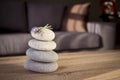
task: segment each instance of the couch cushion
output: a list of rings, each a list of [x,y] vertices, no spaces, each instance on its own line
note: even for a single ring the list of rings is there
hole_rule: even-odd
[[[59,30],[63,14],[64,10],[64,5],[56,4],[48,4],[34,3],[28,3],[27,8],[28,6],[28,13],[29,23],[28,21],[29,27],[29,31],[32,27],[37,26],[46,26],[44,25],[48,24],[52,25],[54,31],[55,30]]]
[[[0,4],[0,33],[4,33],[8,32],[6,33],[13,32],[26,32],[27,30],[26,18],[25,13],[25,7],[24,2],[20,2],[16,1],[17,2],[13,1],[1,1]]]
[[[85,3],[83,4],[75,4],[71,6],[70,5],[66,11],[66,12],[63,22],[63,26],[62,27],[64,28],[61,28],[65,31],[73,31],[82,32],[86,32],[86,20],[88,19],[87,15],[88,17],[89,6],[90,8],[90,3]]]
[[[25,54],[26,50],[30,47],[28,47],[28,42],[31,38],[30,34],[22,33],[18,34],[1,34],[0,37],[0,55],[12,55]]]
[[[78,50],[85,49],[91,49],[100,47],[101,43],[100,45],[101,38],[96,34],[92,33],[87,33],[71,32],[55,32],[56,36],[55,40],[57,44],[57,48],[54,50],[73,50],[80,49]],[[31,38],[30,34],[26,34],[24,33],[22,34],[1,34],[0,37],[0,55],[12,55],[25,54],[26,50],[30,47],[28,47],[28,42]]]
[[[99,48],[100,46],[101,39],[99,35],[92,33],[86,33],[82,32],[84,33],[78,32],[56,32],[56,34],[55,32],[56,36],[55,40],[57,44],[57,48],[54,50],[73,50],[77,49],[75,50],[80,49],[78,50],[83,49],[88,49]]]

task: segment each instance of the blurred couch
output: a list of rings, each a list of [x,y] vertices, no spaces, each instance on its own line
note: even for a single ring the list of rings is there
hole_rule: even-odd
[[[72,5],[58,4],[47,4],[23,1],[4,1],[0,2],[0,55],[4,56],[5,55],[10,55],[25,54],[26,51],[28,47],[29,48],[27,44],[28,42],[31,38],[30,31],[32,27],[39,26],[43,26],[47,24],[51,24],[56,35],[55,40],[57,44],[57,49],[56,47],[55,51],[62,51],[81,50],[107,50],[114,49],[115,43],[115,25],[114,23],[98,22],[87,22],[87,20],[85,20],[85,26],[86,31],[81,31],[83,32],[77,31],[71,31],[63,30],[63,25],[66,12],[66,11],[70,9],[70,8],[68,7]],[[72,25],[71,23],[70,27]],[[77,26],[78,28],[80,27],[78,26]]]

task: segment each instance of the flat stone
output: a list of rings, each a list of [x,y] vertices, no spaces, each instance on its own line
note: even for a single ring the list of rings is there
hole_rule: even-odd
[[[44,62],[54,62],[58,60],[58,54],[56,52],[52,51],[41,51],[30,48],[26,51],[26,55],[31,59],[35,61]]]
[[[31,39],[28,43],[29,47],[34,48],[32,49],[43,50],[54,50],[56,47],[56,43],[53,41],[42,41],[34,39]]]
[[[55,38],[55,34],[52,30],[48,29],[45,28],[40,30],[41,31],[36,32],[36,31],[38,28],[39,27],[34,27],[31,31],[31,36],[36,39],[38,40],[49,41],[53,40]]]
[[[47,63],[41,63],[30,60],[28,60],[24,63],[24,67],[25,69],[37,72],[45,72],[43,73],[48,72],[52,72],[57,70],[58,66],[57,62]]]

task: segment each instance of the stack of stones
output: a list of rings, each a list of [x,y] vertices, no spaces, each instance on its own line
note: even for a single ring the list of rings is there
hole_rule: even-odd
[[[31,36],[35,39],[31,39],[28,43],[28,44],[30,48],[26,51],[26,55],[27,55],[29,59],[25,62],[24,67],[25,69],[37,72],[52,72],[57,70],[58,66],[57,62],[58,58],[58,54],[57,53],[53,51],[56,47],[56,43],[53,41],[51,41],[55,38],[55,34],[51,29],[50,31],[50,26],[46,25],[45,27],[34,27],[31,31]]]

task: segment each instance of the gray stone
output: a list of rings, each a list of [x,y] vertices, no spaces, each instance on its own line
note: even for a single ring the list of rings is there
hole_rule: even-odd
[[[26,51],[26,55],[31,59],[35,61],[46,62],[54,62],[58,60],[58,54],[56,52],[52,51],[41,51],[30,48]]]
[[[28,60],[24,63],[24,67],[25,69],[37,72],[42,72],[43,73],[48,72],[52,72],[57,70],[58,66],[57,62],[47,63],[41,63],[30,60]]]
[[[39,50],[52,50],[56,48],[56,43],[53,41],[42,41],[34,39],[31,39],[28,43],[29,47]]]
[[[38,40],[47,41],[51,41],[55,38],[55,34],[52,30],[44,28],[45,27],[41,27],[41,30],[40,28],[39,30],[40,27],[36,27],[32,28],[31,32],[31,36],[36,39]]]

